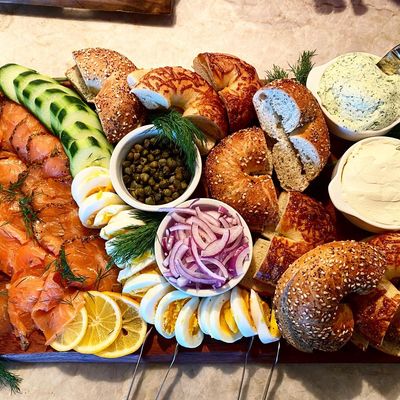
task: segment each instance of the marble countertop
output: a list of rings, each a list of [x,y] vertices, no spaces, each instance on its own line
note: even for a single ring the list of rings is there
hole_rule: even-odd
[[[307,49],[317,49],[316,63],[321,63],[347,51],[364,51],[382,55],[400,41],[400,1],[395,0],[182,0],[176,0],[176,11],[173,17],[162,17],[56,9],[57,8],[0,5],[0,64],[16,62],[59,77],[72,62],[71,51],[80,48],[96,46],[113,48],[131,58],[137,66],[146,67],[169,65],[180,65],[189,67],[196,53],[204,51],[220,51],[234,54],[254,65],[262,78],[272,64],[284,65],[295,62],[300,51]],[[327,364],[323,365],[279,365],[273,377],[269,399],[396,399],[400,398],[400,365],[386,365],[358,364],[340,365]],[[127,365],[64,364],[40,365],[12,364],[13,370],[23,377],[22,394],[14,397],[21,400],[59,400],[77,398],[85,400],[125,399],[133,366]],[[241,365],[181,365],[172,369],[160,399],[236,399],[241,372]],[[166,366],[147,364],[139,373],[135,398],[154,399]],[[249,367],[243,399],[259,399],[270,367],[252,363]],[[9,393],[2,389],[0,399],[9,398]]]

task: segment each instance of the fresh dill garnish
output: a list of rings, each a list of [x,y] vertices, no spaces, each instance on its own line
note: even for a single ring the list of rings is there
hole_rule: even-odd
[[[69,282],[78,282],[82,283],[87,279],[83,276],[77,276],[73,273],[69,264],[68,263],[66,256],[65,249],[62,247],[59,254],[59,258],[55,261],[55,265],[58,272],[59,271],[63,279],[64,279]]]
[[[160,139],[166,139],[172,142],[181,151],[187,166],[192,175],[194,174],[196,163],[196,146],[195,141],[205,143],[206,138],[202,131],[188,119],[184,117],[176,110],[170,109],[171,110],[154,112],[150,118],[151,121],[160,133],[159,136]]]
[[[272,68],[272,70],[267,70],[266,73],[266,78],[267,82],[270,82],[281,79],[285,79],[289,77],[289,76],[288,72],[284,69],[274,64]]]
[[[316,55],[316,49],[311,51],[303,51],[299,56],[296,63],[292,65],[289,63],[289,69],[285,69],[281,67],[274,64],[271,70],[266,71],[266,81],[270,82],[281,79],[286,79],[292,77],[297,80],[300,84],[306,85],[307,78],[310,72],[314,65],[312,62],[313,57]]]
[[[7,387],[10,389],[13,394],[22,392],[20,390],[20,386],[19,386],[22,381],[22,378],[15,374],[14,374],[7,369],[5,364],[2,362],[0,362],[0,388],[3,387]]]
[[[125,230],[126,232],[111,239],[107,243],[108,252],[116,264],[121,265],[127,263],[133,259],[141,256],[149,251],[153,253],[154,247],[154,242],[156,237],[156,233],[159,226],[166,213],[162,212],[149,212],[138,210],[132,210],[131,212],[134,217],[143,221],[146,224],[140,225],[128,226]]]
[[[24,224],[27,232],[30,237],[33,235],[33,223],[38,220],[38,217],[36,213],[33,209],[31,204],[32,198],[30,197],[23,197],[18,200],[19,207],[21,212]]]
[[[290,69],[293,74],[298,82],[304,85],[306,85],[307,78],[310,72],[314,65],[312,59],[316,54],[316,50],[311,51],[303,51],[300,55],[295,65],[289,65]]]
[[[5,200],[7,201],[11,201],[15,199],[19,190],[23,184],[28,174],[27,172],[22,172],[24,173],[19,174],[17,181],[11,184],[6,188],[2,185],[0,185],[0,193],[3,193],[5,196]]]

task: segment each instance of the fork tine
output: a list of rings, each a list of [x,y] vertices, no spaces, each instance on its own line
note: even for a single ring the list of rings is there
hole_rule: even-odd
[[[161,393],[164,385],[166,381],[170,371],[176,359],[179,349],[179,345],[177,342],[175,349],[173,357],[169,366],[165,374],[161,384],[156,395],[155,400],[158,400]]]
[[[271,381],[274,370],[279,360],[279,358],[281,343],[279,339],[277,346],[275,358],[270,370],[267,382],[265,386],[262,398],[262,400],[266,400],[268,394]]]
[[[242,395],[243,387],[244,380],[247,366],[248,361],[248,357],[250,353],[254,340],[254,336],[252,336],[250,341],[249,344],[247,351],[245,355],[244,362],[242,370],[241,382],[240,383],[237,400],[240,400]]]
[[[135,379],[139,365],[141,361],[142,356],[144,349],[145,344],[153,328],[154,327],[151,327],[146,334],[145,338],[141,346],[140,352],[132,375],[131,382],[130,384],[128,393],[125,399],[126,400],[130,400],[131,396],[132,396]]]

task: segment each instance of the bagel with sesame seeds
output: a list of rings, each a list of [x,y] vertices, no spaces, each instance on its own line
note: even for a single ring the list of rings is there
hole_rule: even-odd
[[[255,111],[252,101],[253,95],[261,86],[258,75],[254,67],[237,57],[232,55],[220,53],[200,53],[193,61],[193,69],[214,87],[221,98],[226,108],[228,117],[230,132],[234,132],[252,125],[256,118]]]
[[[132,91],[139,99],[146,108],[151,110],[175,108],[182,111],[183,116],[187,118],[205,134],[207,139],[207,145],[198,144],[201,154],[207,154],[217,141],[225,137],[228,132],[228,122],[225,108],[218,94],[210,84],[197,73],[181,67],[171,67],[167,66],[153,69],[144,74],[135,73],[128,75],[128,83]]]
[[[228,204],[238,211],[246,221],[252,232],[261,232],[265,230],[273,230],[279,221],[279,212],[277,194],[271,175],[272,171],[271,153],[267,145],[264,133],[260,128],[254,127],[241,130],[223,139],[210,153],[207,158],[205,168],[205,176],[210,196]]]
[[[258,90],[252,98],[261,127],[274,142],[272,149],[273,164],[282,188],[288,191],[304,191],[313,179],[317,177],[325,165],[330,154],[330,142],[328,129],[321,109],[317,101],[306,87],[294,80],[288,79],[282,79],[270,83]]]
[[[136,69],[136,65],[126,57],[115,51],[102,48],[88,48],[79,50],[73,52],[73,57],[76,64],[66,72],[66,75],[78,92],[84,97],[86,101],[94,103],[99,118],[104,132],[109,142],[115,144],[129,132],[143,124],[145,116],[145,110],[139,101],[130,91],[127,81],[128,74]]]
[[[354,321],[352,311],[348,304],[342,303],[343,299],[349,295],[366,293],[376,287],[383,276],[385,271],[385,256],[374,247],[366,243],[358,243],[354,241],[339,241],[321,245],[297,259],[284,273],[278,282],[273,300],[273,305],[278,325],[283,337],[293,346],[299,350],[310,353],[314,350],[329,351],[337,351],[350,340],[354,330]]]

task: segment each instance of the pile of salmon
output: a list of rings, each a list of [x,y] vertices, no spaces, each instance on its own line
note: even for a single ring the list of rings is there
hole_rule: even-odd
[[[83,227],[78,216],[78,208],[71,195],[71,186],[72,178],[69,171],[69,163],[59,139],[53,135],[33,116],[23,107],[0,96],[0,275],[7,280],[8,301],[7,306],[10,321],[24,351],[29,347],[29,337],[37,329],[44,334],[47,344],[51,342],[77,314],[84,303],[83,292],[89,290],[111,291],[119,290],[115,266],[110,268],[109,261],[104,249],[104,241],[98,237],[98,231]]]

